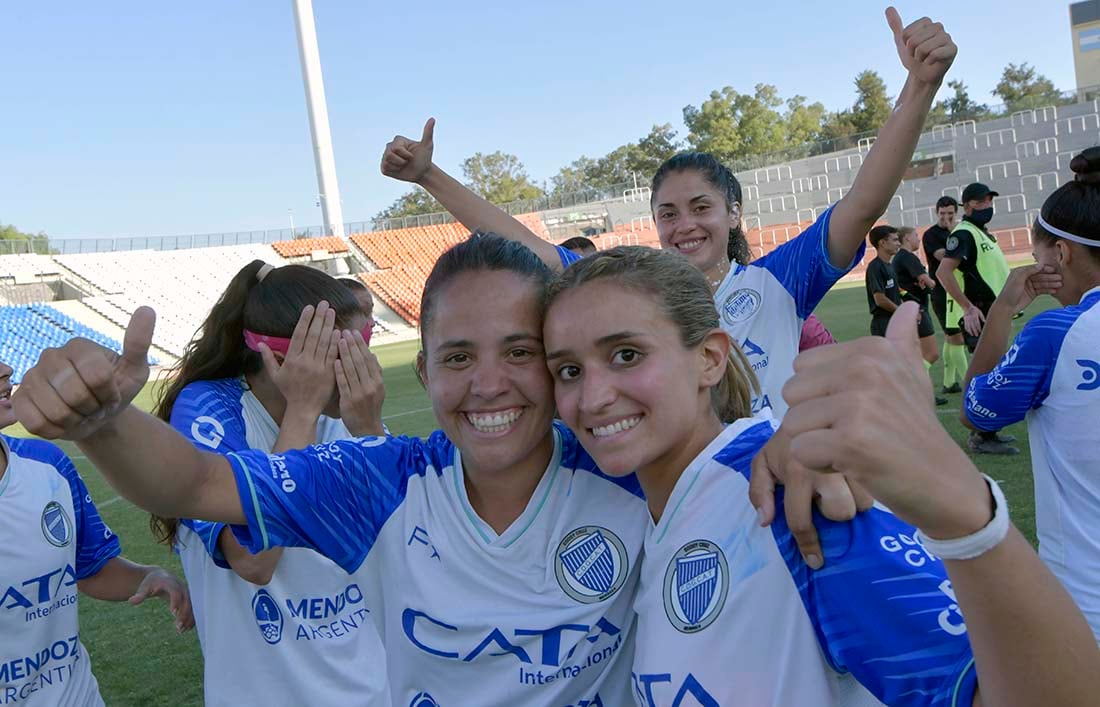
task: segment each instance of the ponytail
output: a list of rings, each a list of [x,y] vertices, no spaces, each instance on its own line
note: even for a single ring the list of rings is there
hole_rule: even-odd
[[[731,346],[723,377],[716,386],[711,389],[712,403],[719,418],[724,424],[752,416],[752,396],[760,392],[758,381],[745,354],[737,343],[731,340]]]
[[[1064,184],[1050,195],[1041,207],[1039,215],[1032,227],[1034,240],[1048,243],[1065,238],[1043,226],[1044,222],[1051,229],[1072,235],[1083,241],[1093,261],[1100,261],[1100,237],[1095,236],[1100,230],[1100,147],[1091,147],[1072,158],[1070,168],[1074,173],[1074,179]]]
[[[727,245],[727,257],[732,263],[736,263],[740,265],[748,265],[753,259],[752,252],[739,220],[736,227],[730,229],[729,238]]]

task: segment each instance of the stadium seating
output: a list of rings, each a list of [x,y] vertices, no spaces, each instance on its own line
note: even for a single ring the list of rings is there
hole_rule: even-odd
[[[0,359],[14,368],[13,383],[18,384],[28,369],[33,366],[44,349],[61,346],[72,338],[81,337],[90,339],[116,352],[121,352],[121,343],[104,335],[97,331],[78,322],[50,306],[42,304],[34,304],[25,306],[0,307],[0,331],[4,331],[4,336],[0,341]],[[151,357],[150,364],[156,364],[157,360]]]
[[[550,240],[550,234],[540,214],[538,212],[515,215],[513,217],[534,233],[544,239]]]
[[[113,323],[125,327],[133,310],[142,305],[152,306],[159,315],[153,344],[179,357],[233,276],[244,266],[257,258],[278,266],[286,262],[268,245],[245,245],[168,251],[142,250],[55,256],[58,262],[78,275],[94,283],[105,294],[85,299],[86,304]]]
[[[439,256],[450,247],[466,240],[469,236],[469,230],[457,223],[442,224],[351,235],[351,241],[379,270],[362,274],[361,279],[391,309],[411,325],[416,325],[419,320],[420,296],[427,276]]]
[[[292,259],[311,255],[317,251],[333,254],[347,253],[349,249],[347,242],[336,236],[318,238],[302,238],[285,241],[279,241],[271,244],[275,251],[282,257],[286,259]]]
[[[60,269],[55,261],[50,256],[34,254],[17,254],[13,255],[0,255],[0,281],[10,277],[16,285],[34,281],[39,277],[58,273]]]

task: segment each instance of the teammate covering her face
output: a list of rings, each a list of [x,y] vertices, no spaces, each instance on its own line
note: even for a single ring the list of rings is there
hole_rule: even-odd
[[[152,334],[151,310],[140,310],[128,330],[126,355],[117,363],[92,342],[76,341],[40,362],[14,401],[21,420],[37,433],[72,436],[121,491],[152,512],[234,523],[235,536],[252,552],[281,545],[313,548],[359,578],[363,610],[377,625],[386,653],[393,704],[625,705],[629,703],[637,566],[646,519],[645,505],[633,476],[613,480],[602,474],[568,429],[553,423],[552,381],[543,356],[541,310],[551,273],[538,257],[520,245],[495,236],[479,236],[444,253],[428,279],[422,300],[422,348],[418,366],[442,429],[429,438],[375,437],[335,442],[273,456],[254,450],[221,455],[203,454],[173,430],[127,405],[148,375],[142,356]],[[69,399],[70,411],[57,418],[33,404],[30,393],[59,376],[83,380],[95,394]],[[110,370],[102,386],[83,378]],[[121,401],[105,407],[91,399]]]
[[[348,287],[318,270],[297,265],[275,269],[256,260],[236,274],[178,365],[178,371],[156,411],[198,449],[224,455],[249,451],[276,452],[382,432],[381,409],[384,394],[378,362],[366,347],[369,317]],[[361,586],[369,580],[362,569],[350,574],[322,555],[304,548],[276,548],[252,555],[223,523],[153,518],[157,538],[177,549],[192,590],[204,660],[204,693],[207,704],[277,703],[390,705],[383,647],[363,605]],[[324,611],[298,610],[322,599],[328,602]],[[326,300],[333,306],[317,317],[314,308]],[[327,676],[323,690],[314,680],[319,673]],[[362,327],[367,335],[350,331]]]
[[[637,602],[638,636],[633,678],[637,705],[674,705],[689,696],[700,705],[848,705],[876,699],[892,705],[978,704],[979,682],[988,704],[1029,704],[1019,696],[1063,704],[1091,689],[1100,660],[1080,613],[1001,513],[1002,535],[973,558],[944,564],[914,540],[914,527],[878,507],[843,524],[818,519],[829,569],[814,573],[801,561],[782,514],[771,529],[761,528],[746,495],[751,460],[770,437],[775,423],[767,413],[750,416],[751,369],[719,327],[704,278],[681,257],[644,248],[613,248],[569,267],[552,291],[545,324],[548,366],[555,376],[555,396],[560,413],[605,472],[618,475],[635,468],[651,511]],[[985,481],[946,435],[932,413],[911,310],[902,309],[890,347],[905,345],[904,351],[882,350],[886,365],[861,350],[883,348],[877,343],[826,347],[807,354],[809,372],[789,383],[794,453],[809,467],[843,469],[932,538],[967,536],[990,523],[995,510]],[[944,459],[933,465],[904,447],[913,443],[881,415],[883,393],[858,392],[850,402],[835,396],[836,366],[868,369],[919,415],[919,425],[944,442]],[[848,438],[821,441],[822,431],[869,440],[888,449],[869,458],[821,455],[853,448]],[[1002,579],[1028,589],[990,608],[988,592],[1004,596]],[[1066,659],[1091,672],[1064,685]],[[1024,675],[1010,668],[1025,656],[1043,665]],[[1043,647],[1014,645],[1013,637],[1030,633]],[[858,428],[839,421],[847,415],[858,415]],[[1036,575],[1017,579],[1022,564]]]
[[[974,430],[992,430],[1026,419],[1028,423],[1036,501],[1036,523],[1040,555],[1062,581],[1085,614],[1100,644],[1100,536],[1096,525],[1100,518],[1100,447],[1097,443],[1096,422],[1100,414],[1100,361],[1096,349],[1100,328],[1100,241],[1095,235],[1100,231],[1100,148],[1092,147],[1073,158],[1070,165],[1076,177],[1048,196],[1032,229],[1036,265],[1014,268],[990,310],[968,373],[961,421]],[[1012,320],[1040,295],[1051,295],[1061,306],[1038,314],[1011,340]]]

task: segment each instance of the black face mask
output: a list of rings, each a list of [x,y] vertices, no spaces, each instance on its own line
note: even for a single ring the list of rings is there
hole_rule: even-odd
[[[974,223],[979,226],[984,226],[991,220],[994,210],[992,206],[982,209],[976,209],[972,211],[968,218]]]

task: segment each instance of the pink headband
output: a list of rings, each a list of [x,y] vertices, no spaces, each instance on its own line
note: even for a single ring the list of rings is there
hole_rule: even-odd
[[[271,336],[260,334],[246,329],[244,332],[244,340],[246,347],[255,352],[260,352],[259,344],[263,343],[273,352],[279,353],[285,356],[290,347],[291,339],[286,337]],[[367,326],[362,329],[361,334],[366,344],[369,346],[373,330],[375,323],[373,319],[369,319]]]

